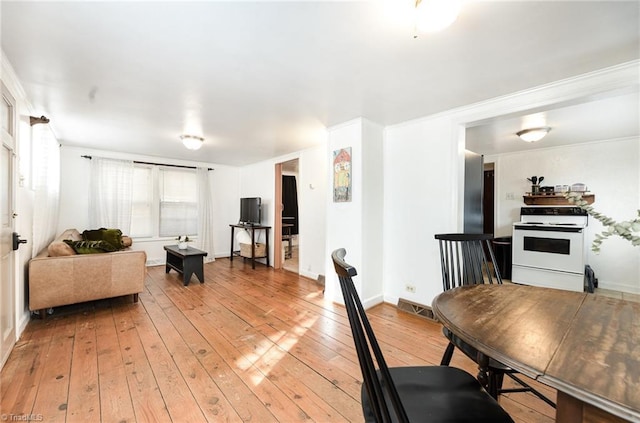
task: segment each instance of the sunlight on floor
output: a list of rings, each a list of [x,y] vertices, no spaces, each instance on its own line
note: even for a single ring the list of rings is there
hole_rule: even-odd
[[[290,329],[286,331],[279,331],[269,336],[257,343],[252,353],[246,354],[236,360],[236,364],[241,370],[249,372],[254,386],[258,386],[281,359],[296,345],[299,340],[317,320],[319,316],[314,315],[310,317],[306,316],[300,316]]]

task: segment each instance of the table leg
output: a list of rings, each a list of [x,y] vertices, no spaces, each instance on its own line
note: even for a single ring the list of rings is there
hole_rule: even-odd
[[[204,279],[204,274],[203,270],[202,261],[201,261],[199,266],[196,266],[195,274],[201,284],[203,284],[205,280]]]
[[[184,286],[188,286],[193,272],[190,268],[189,271],[185,270],[183,274],[183,284]]]
[[[252,269],[255,269],[255,230],[253,227],[251,230],[252,245],[251,246],[251,253]]]
[[[270,267],[269,252],[269,227],[265,228],[266,240],[265,244],[266,250],[266,266],[269,267]]]
[[[489,358],[488,356],[480,352],[477,353],[478,373],[477,378],[478,380],[485,390],[489,391],[489,376],[488,374]]]
[[[230,257],[229,255],[230,261],[233,261],[233,255],[234,237],[234,228],[235,227],[231,226],[231,234],[230,253]]]

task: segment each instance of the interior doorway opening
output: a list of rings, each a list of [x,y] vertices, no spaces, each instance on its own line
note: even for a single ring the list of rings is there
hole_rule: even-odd
[[[275,241],[275,268],[280,268],[297,273],[299,273],[299,252],[300,248],[299,237],[299,209],[298,204],[299,158],[276,164],[276,193],[275,198],[279,198],[279,207],[277,207],[275,231],[274,233]]]

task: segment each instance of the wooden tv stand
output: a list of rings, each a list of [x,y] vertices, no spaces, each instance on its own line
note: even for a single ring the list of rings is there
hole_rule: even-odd
[[[231,234],[230,261],[234,261],[233,260],[234,255],[240,255],[240,251],[234,251],[234,234],[235,228],[244,229],[248,230],[251,234],[251,256],[252,268],[255,269],[255,259],[259,257],[255,257],[255,230],[265,230],[266,238],[265,244],[266,250],[266,266],[269,267],[270,266],[269,255],[269,231],[271,228],[270,226],[258,225],[234,224],[230,224]]]

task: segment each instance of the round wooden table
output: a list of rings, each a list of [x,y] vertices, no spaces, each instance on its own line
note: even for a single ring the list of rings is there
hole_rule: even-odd
[[[481,352],[511,367],[524,374],[558,390],[556,422],[604,421],[609,422],[640,421],[640,303],[591,294],[512,284],[462,286],[446,291],[435,298],[432,305],[434,314],[445,327]]]

